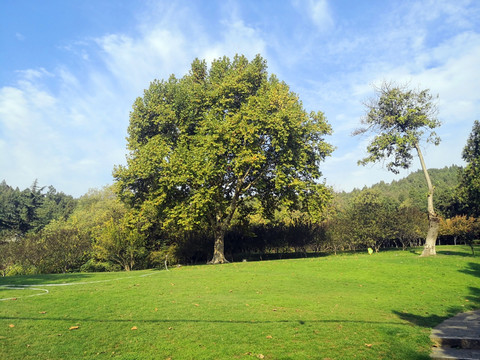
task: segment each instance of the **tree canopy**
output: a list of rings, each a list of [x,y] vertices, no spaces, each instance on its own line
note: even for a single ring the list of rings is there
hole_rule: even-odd
[[[307,113],[297,95],[290,91],[288,85],[267,73],[266,61],[259,55],[249,62],[246,57],[236,55],[233,60],[225,57],[213,61],[209,69],[205,61],[195,59],[188,74],[179,79],[172,75],[168,80],[154,80],[142,97],[136,100],[130,117],[127,165],[115,167],[114,172],[118,194],[126,202],[155,218],[165,230],[170,228],[190,230],[202,227],[208,227],[215,237],[213,263],[225,263],[224,236],[236,213],[248,214],[250,198],[259,199],[264,214],[273,214],[273,210],[282,204],[290,208],[301,208],[313,213],[319,213],[329,198],[329,191],[321,181],[320,163],[334,150],[323,138],[332,132],[322,112]]]

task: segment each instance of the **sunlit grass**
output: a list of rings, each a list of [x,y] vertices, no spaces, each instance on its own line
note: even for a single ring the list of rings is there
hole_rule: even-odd
[[[469,247],[439,247],[439,255],[434,258],[422,258],[412,252],[390,251],[372,255],[353,254],[304,259],[225,264],[218,266],[196,266],[176,268],[166,271],[142,271],[127,273],[75,274],[1,278],[0,284],[30,284],[49,291],[46,295],[27,297],[36,291],[0,288],[0,298],[17,298],[0,302],[0,353],[3,359],[100,359],[105,358],[128,359],[236,359],[260,358],[271,359],[428,359],[431,345],[429,339],[430,328],[455,313],[480,307],[479,294],[480,258],[471,257]],[[44,286],[62,283],[75,284],[62,286]]]

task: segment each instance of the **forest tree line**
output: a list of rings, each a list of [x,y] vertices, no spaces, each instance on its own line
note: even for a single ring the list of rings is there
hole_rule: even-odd
[[[3,275],[84,271],[100,271],[129,270],[163,266],[166,259],[171,264],[205,263],[210,256],[213,237],[207,229],[198,229],[171,234],[153,225],[147,214],[140,214],[129,208],[118,199],[111,187],[93,190],[77,199],[49,187],[39,187],[37,180],[26,190],[11,187],[3,181],[0,185],[0,270]],[[237,216],[226,235],[226,254],[230,261],[308,256],[313,253],[335,253],[343,251],[362,251],[369,247],[375,250],[394,247],[404,249],[422,245],[428,226],[428,220],[423,206],[426,192],[421,172],[417,171],[405,178],[388,184],[383,182],[347,193],[333,193],[328,208],[322,216],[316,219],[306,213],[284,209],[276,212],[273,219],[267,219],[258,211],[247,217]],[[471,244],[479,235],[480,223],[472,213],[467,215],[464,208],[459,211],[460,185],[464,167],[452,166],[431,170],[437,188],[438,206],[442,219],[439,240],[441,244]]]

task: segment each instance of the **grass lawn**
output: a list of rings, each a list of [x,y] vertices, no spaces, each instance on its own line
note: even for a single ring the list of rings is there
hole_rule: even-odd
[[[408,251],[387,251],[376,254],[349,254],[316,258],[181,267],[165,271],[142,271],[114,273],[44,275],[1,278],[0,284],[37,285],[23,290],[0,287],[0,298],[17,298],[0,301],[0,359],[9,359],[242,359],[429,359],[430,347],[429,334],[432,327],[459,312],[480,308],[480,257],[472,257],[467,246],[439,246],[436,258],[422,258]],[[47,286],[47,284],[70,284],[62,286]]]

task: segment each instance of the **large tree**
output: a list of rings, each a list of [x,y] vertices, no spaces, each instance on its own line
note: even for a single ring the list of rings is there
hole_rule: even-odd
[[[459,189],[460,197],[464,206],[464,212],[468,215],[476,217],[480,217],[480,122],[475,120],[472,131],[462,152],[462,158],[466,161],[467,165],[461,174]]]
[[[214,251],[211,263],[225,263],[224,236],[236,213],[247,214],[249,199],[259,198],[264,213],[271,214],[281,203],[290,207],[307,209],[311,212],[320,211],[329,197],[329,192],[321,181],[320,162],[334,150],[323,138],[332,131],[322,112],[307,113],[298,98],[285,83],[278,80],[274,75],[268,76],[264,59],[258,55],[252,60],[236,55],[233,60],[225,57],[213,61],[209,69],[205,61],[195,59],[188,74],[179,79],[172,75],[168,80],[153,81],[142,97],[135,101],[130,117],[127,165],[115,167],[114,175],[120,197],[160,223],[164,230],[179,231],[209,228],[214,238]]]
[[[425,141],[437,144],[441,141],[433,129],[440,125],[437,115],[436,97],[431,94],[429,90],[410,90],[407,86],[384,82],[379,87],[375,87],[375,96],[366,103],[366,114],[362,119],[362,124],[367,125],[354,131],[354,135],[369,133],[375,134],[367,147],[368,156],[358,162],[362,165],[383,160],[387,160],[387,169],[397,174],[401,168],[406,169],[411,166],[413,158],[412,152],[416,151],[423,171],[428,188],[427,201],[428,207],[429,227],[422,256],[436,255],[435,247],[439,226],[439,218],[435,211],[433,203],[434,189],[421,150],[421,142]]]

